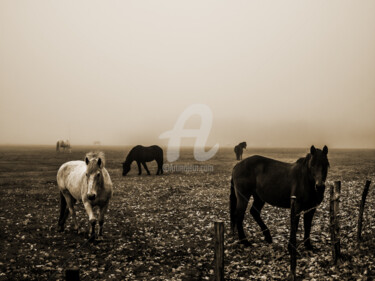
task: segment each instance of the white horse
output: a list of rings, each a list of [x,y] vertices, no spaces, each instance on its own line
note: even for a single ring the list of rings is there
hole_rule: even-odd
[[[89,230],[90,237],[95,240],[95,227],[97,220],[94,210],[99,208],[99,237],[102,237],[103,231],[104,215],[108,208],[109,202],[113,194],[112,182],[108,173],[105,167],[105,162],[104,153],[100,152],[91,152],[86,154],[85,161],[72,161],[64,163],[59,169],[57,175],[57,182],[60,193],[60,215],[58,225],[58,229],[60,232],[64,230],[64,225],[70,212],[74,225],[74,229],[78,231],[79,227],[76,218],[76,214],[74,209],[74,205],[77,200],[82,201],[85,209],[89,217],[89,228],[91,224],[91,231]]]
[[[65,153],[66,149],[70,152],[71,152],[71,146],[69,140],[58,140],[56,144],[56,151],[60,152],[60,148],[61,150],[62,148]]]

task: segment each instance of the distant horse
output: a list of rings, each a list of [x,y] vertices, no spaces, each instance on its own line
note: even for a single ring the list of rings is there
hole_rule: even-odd
[[[307,249],[312,249],[310,238],[310,232],[313,217],[317,206],[322,202],[324,195],[325,185],[329,164],[327,156],[328,152],[327,145],[321,150],[311,146],[310,153],[303,158],[298,159],[295,163],[286,163],[260,156],[253,156],[245,159],[237,164],[233,169],[231,183],[230,206],[230,215],[232,230],[237,226],[239,240],[246,245],[250,245],[245,236],[243,228],[243,221],[248,202],[251,196],[255,199],[249,212],[261,228],[267,242],[272,243],[272,238],[268,228],[260,217],[261,210],[266,202],[274,206],[285,208],[290,208],[290,200],[291,196],[296,196],[296,213],[298,214],[302,211],[308,211],[304,213],[304,244]],[[298,228],[299,214],[296,220],[296,229]]]
[[[104,215],[107,210],[109,201],[113,194],[112,182],[108,173],[105,167],[105,158],[103,152],[91,152],[86,154],[85,161],[71,161],[63,164],[58,171],[57,176],[57,182],[60,192],[60,215],[58,225],[58,230],[63,232],[65,222],[70,212],[72,216],[75,231],[79,228],[77,223],[74,205],[77,200],[82,201],[85,209],[89,217],[89,227],[91,224],[91,238],[95,238],[95,227],[97,220],[94,209],[99,208],[99,237],[102,237],[103,231]]]
[[[71,151],[71,146],[69,140],[59,140],[58,142],[57,140],[56,147],[56,151],[60,152],[60,149],[63,149],[64,153],[67,149],[70,153]]]
[[[243,149],[246,149],[247,145],[247,143],[246,142],[243,142],[239,143],[239,144],[235,146],[234,151],[236,155],[236,159],[238,160],[242,160]]]
[[[163,174],[163,150],[159,146],[155,145],[149,147],[145,147],[140,145],[138,145],[131,149],[126,158],[125,162],[123,162],[123,177],[130,171],[132,162],[136,160],[138,167],[138,175],[141,175],[142,172],[141,167],[141,163],[146,171],[148,175],[151,175],[147,167],[146,163],[155,160],[157,163],[158,167],[156,175]]]

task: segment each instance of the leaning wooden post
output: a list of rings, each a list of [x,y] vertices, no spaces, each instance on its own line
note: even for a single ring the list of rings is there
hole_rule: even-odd
[[[290,251],[291,259],[291,280],[296,280],[296,268],[297,262],[296,253],[297,255],[296,246],[296,230],[297,232],[296,225],[296,196],[291,196],[291,222],[290,243],[289,247]]]
[[[330,223],[331,243],[332,247],[333,263],[336,265],[340,256],[340,249],[339,226],[338,214],[339,210],[339,202],[341,187],[341,183],[340,181],[336,181],[333,183],[335,184],[330,186]]]
[[[71,269],[67,269],[66,272],[66,277],[65,275],[66,279],[64,280],[69,281],[78,281],[80,280],[79,273],[79,269],[77,268],[73,268]]]
[[[215,255],[215,280],[219,281],[223,281],[224,279],[224,223],[220,221],[214,223],[215,235],[214,244],[215,252],[214,257]]]
[[[362,200],[361,198],[359,213],[357,231],[357,240],[358,242],[361,241],[362,237],[361,238],[362,227],[362,223],[364,210],[366,198],[368,193],[371,181],[367,180],[362,195]]]

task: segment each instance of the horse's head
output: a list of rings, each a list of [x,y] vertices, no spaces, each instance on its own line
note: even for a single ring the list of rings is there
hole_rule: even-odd
[[[324,146],[323,150],[317,149],[313,146],[311,146],[310,151],[310,156],[308,162],[308,167],[313,178],[315,182],[315,187],[320,187],[325,185],[325,181],[327,177],[328,168],[329,166],[329,162],[327,157],[328,151],[328,147]]]
[[[130,164],[125,161],[125,162],[122,163],[123,167],[123,171],[122,175],[124,176],[128,175],[127,174],[130,170]]]
[[[246,149],[247,147],[247,143],[245,142],[243,142],[241,143],[243,148]]]
[[[95,158],[91,158],[87,156],[86,156],[85,160],[86,164],[86,174],[87,186],[88,186],[86,195],[89,200],[94,201],[98,194],[99,189],[100,189],[103,184],[103,175],[102,170],[104,166],[104,161],[101,157]]]

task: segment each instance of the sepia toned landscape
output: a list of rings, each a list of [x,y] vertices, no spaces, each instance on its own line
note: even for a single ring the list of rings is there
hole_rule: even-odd
[[[156,163],[149,164],[150,176],[144,173],[139,177],[135,162],[127,177],[122,176],[122,163],[131,147],[99,147],[107,155],[106,167],[113,181],[114,192],[104,224],[104,239],[89,243],[84,233],[88,225],[87,215],[81,203],[76,204],[77,216],[82,231],[79,235],[73,230],[71,218],[68,218],[66,229],[63,233],[56,232],[59,212],[59,194],[56,182],[56,174],[60,165],[70,160],[82,160],[85,153],[98,147],[77,147],[70,153],[56,152],[53,146],[1,146],[0,151],[0,213],[2,250],[0,256],[0,280],[65,280],[66,269],[78,268],[81,280],[214,280],[214,221],[223,221],[225,226],[224,241],[224,275],[226,280],[285,280],[290,273],[290,257],[287,249],[290,227],[290,210],[277,208],[266,204],[261,215],[269,227],[274,240],[272,244],[266,243],[259,228],[247,210],[244,225],[251,247],[247,248],[238,243],[237,236],[232,234],[229,223],[229,199],[231,171],[236,162],[233,148],[222,148],[210,161],[196,162],[192,155],[192,148],[183,148],[180,159],[172,164],[186,167],[190,165],[211,166],[211,171],[166,172],[160,176],[156,176]],[[311,238],[316,251],[307,251],[302,245],[298,247],[297,276],[304,280],[370,280],[375,277],[374,249],[375,229],[375,190],[371,184],[365,208],[362,233],[363,241],[357,244],[357,219],[362,192],[366,180],[375,180],[375,150],[348,150],[332,149],[328,154],[331,167],[328,173],[327,186],[338,180],[342,182],[339,215],[342,259],[338,266],[333,266],[329,228],[329,189],[326,189],[324,200],[314,217]],[[307,154],[309,149],[248,149],[244,153],[244,158],[255,153],[288,162],[293,162]],[[303,225],[301,221],[297,235],[297,241],[302,242]]]
[[[50,1],[0,0],[0,280],[71,280],[78,276],[83,280],[373,280],[375,276],[375,20],[375,1],[322,1],[272,0],[268,1],[162,0],[82,0]],[[75,201],[78,224],[74,222],[74,212],[70,204]],[[296,235],[295,218],[301,216]],[[97,207],[101,210],[97,216],[91,210]]]

